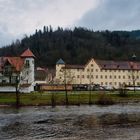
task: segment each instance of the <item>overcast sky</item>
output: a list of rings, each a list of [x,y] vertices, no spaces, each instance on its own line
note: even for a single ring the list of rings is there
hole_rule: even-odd
[[[89,28],[95,30],[131,30],[140,29],[140,0],[0,0],[0,46],[6,45],[19,38],[22,38],[25,34],[29,35],[34,33],[36,29],[42,29],[44,25],[51,25],[54,27],[60,26],[65,28],[66,27],[71,28],[75,26],[81,26]]]

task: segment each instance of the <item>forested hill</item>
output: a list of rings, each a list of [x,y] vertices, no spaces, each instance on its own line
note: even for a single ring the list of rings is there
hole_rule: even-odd
[[[129,31],[95,31],[97,32],[93,31],[83,28],[79,27],[80,28],[74,28],[73,30],[67,29],[63,29],[59,27],[58,28],[58,29],[53,31],[52,27],[46,27],[44,26],[43,30],[36,30],[36,31],[33,35],[29,36],[30,37],[26,36],[20,41],[18,40],[10,45],[2,48],[0,48],[0,56],[17,56],[23,51],[27,48],[29,48],[32,50],[36,57],[37,65],[40,66],[54,66],[57,60],[60,58],[65,59],[63,60],[67,63],[74,64],[84,64],[92,57],[98,59],[121,60],[130,60],[134,52],[136,54],[137,58],[137,60],[140,60],[140,30],[134,31],[129,32]]]

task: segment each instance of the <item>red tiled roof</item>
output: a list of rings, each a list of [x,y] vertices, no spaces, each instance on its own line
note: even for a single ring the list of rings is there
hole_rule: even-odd
[[[98,66],[102,69],[117,70],[140,70],[140,62],[125,61],[121,61],[105,60],[98,60],[91,58],[93,59],[91,59],[84,65],[65,65],[67,66],[63,67],[64,70],[64,68],[69,69],[84,69],[90,62],[90,61],[94,60]]]
[[[66,65],[65,68],[68,69],[84,69],[84,65]]]
[[[16,71],[20,71],[22,68],[24,64],[24,59],[23,59],[20,57],[0,57],[0,71],[1,71],[4,65],[7,61],[14,67]]]
[[[121,70],[129,70],[133,69],[136,70],[140,70],[140,62],[136,62],[126,61],[116,61],[102,60],[95,60],[95,61],[101,69],[114,69],[118,70],[116,69]]]
[[[9,57],[7,58],[10,64],[16,68],[16,71],[20,71],[23,67],[24,63],[24,59],[22,59],[19,57]]]
[[[21,55],[21,57],[35,57],[31,50],[28,48],[28,49],[24,51]]]

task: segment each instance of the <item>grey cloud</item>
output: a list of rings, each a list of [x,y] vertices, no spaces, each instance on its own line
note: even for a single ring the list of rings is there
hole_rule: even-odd
[[[45,9],[46,4],[47,4],[52,0],[0,0],[0,10],[1,8],[0,17],[0,46],[8,45],[9,44],[14,40],[17,38],[21,38],[23,35],[23,34],[27,33],[28,27],[31,31],[31,23],[33,19],[33,24],[35,21],[35,17],[38,16],[36,10],[40,11],[43,9]],[[22,30],[26,28],[26,32],[25,30]]]
[[[9,44],[16,39],[17,38],[15,38],[12,36],[11,36],[5,32],[5,33],[0,31],[0,46],[5,46]]]
[[[84,26],[88,28],[91,28],[95,30],[107,30],[105,29],[114,30],[130,30],[139,29],[140,27],[140,1],[138,0],[103,0],[97,8],[93,10],[88,11],[75,25]]]

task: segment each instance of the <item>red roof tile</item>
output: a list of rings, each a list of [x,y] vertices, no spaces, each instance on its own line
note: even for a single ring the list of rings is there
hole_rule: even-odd
[[[28,49],[24,51],[21,55],[21,57],[35,57],[31,50],[28,48]]]
[[[101,69],[111,69],[118,70],[116,69],[121,70],[133,70],[131,69],[136,70],[140,70],[140,62],[136,62],[126,61],[116,61],[102,60],[95,60],[95,61]]]
[[[71,69],[84,69],[84,65],[67,65],[64,67],[62,68]]]
[[[23,67],[24,63],[24,59],[23,59],[20,57],[0,57],[0,71],[1,71],[4,65],[7,61],[14,67],[16,71],[20,71]]]
[[[15,67],[16,71],[20,71],[23,67],[24,63],[24,59],[22,59],[19,57],[8,57],[8,60],[11,65]]]

